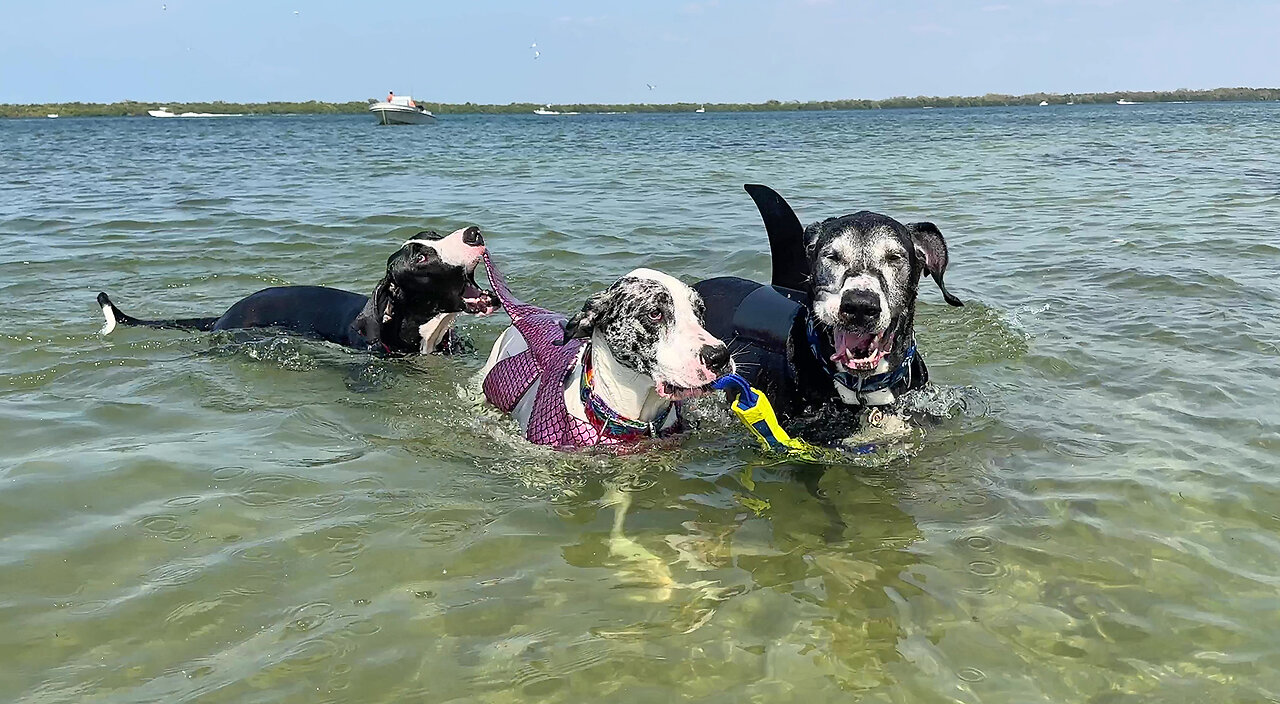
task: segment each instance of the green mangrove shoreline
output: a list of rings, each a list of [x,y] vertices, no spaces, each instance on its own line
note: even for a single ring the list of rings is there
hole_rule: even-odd
[[[1200,90],[1128,91],[1090,93],[1038,93],[1019,95],[990,94],[966,97],[899,97],[877,100],[851,99],[819,101],[768,101],[763,103],[551,104],[551,109],[563,112],[598,113],[667,113],[690,112],[702,106],[709,112],[807,111],[896,109],[933,107],[942,108],[996,107],[1049,104],[1105,104],[1123,100],[1135,102],[1256,102],[1280,100],[1280,88],[1240,88]],[[216,102],[154,102],[124,101],[109,103],[0,104],[0,118],[42,118],[54,113],[63,117],[146,116],[147,110],[162,106],[176,112],[239,113],[261,115],[297,114],[362,114],[375,99],[361,101],[337,102],[314,101],[249,103]],[[531,103],[485,104],[471,103],[451,104],[420,101],[423,106],[437,114],[527,114],[544,105]]]

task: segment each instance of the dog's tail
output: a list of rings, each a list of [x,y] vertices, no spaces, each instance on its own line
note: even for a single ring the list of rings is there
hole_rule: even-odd
[[[97,302],[101,307],[105,322],[99,333],[103,335],[110,334],[119,325],[209,331],[219,319],[219,316],[194,318],[162,320],[142,320],[134,318],[126,314],[116,307],[106,293],[100,292],[97,297]]]

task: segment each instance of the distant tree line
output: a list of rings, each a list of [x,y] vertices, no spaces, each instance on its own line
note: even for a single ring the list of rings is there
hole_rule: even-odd
[[[264,114],[333,114],[358,113],[367,110],[368,103],[364,101],[333,103],[316,101],[298,102],[233,103],[221,101],[201,102],[146,103],[135,101],[121,101],[112,103],[84,103],[80,102],[20,105],[0,105],[0,117],[44,117],[48,114],[55,113],[62,117],[147,116],[147,111],[164,107],[175,113],[190,112]]]
[[[860,110],[934,107],[947,108],[1037,105],[1042,101],[1054,104],[1073,102],[1077,104],[1114,103],[1119,100],[1138,102],[1252,102],[1280,100],[1280,88],[1239,88],[1203,90],[1127,91],[1096,93],[1038,93],[1022,95],[987,94],[982,96],[918,97],[899,97],[877,100],[851,99],[820,101],[769,101],[762,103],[554,104],[545,107],[562,112],[598,113],[609,112],[650,113],[688,112],[703,106],[709,112]],[[163,106],[174,112],[238,113],[264,115],[295,114],[363,114],[376,99],[335,103],[318,101],[251,103],[206,102],[194,103],[148,103],[125,101],[106,104],[94,103],[67,103],[20,105],[0,105],[0,117],[44,117],[52,112],[64,117],[99,116],[145,116],[148,110]],[[532,103],[484,104],[473,103],[451,104],[418,101],[421,105],[437,114],[526,114],[545,105]]]

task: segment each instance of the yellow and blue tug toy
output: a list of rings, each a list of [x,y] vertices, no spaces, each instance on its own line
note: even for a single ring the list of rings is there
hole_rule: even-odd
[[[822,463],[838,462],[848,459],[849,454],[859,455],[874,452],[876,448],[873,444],[861,445],[845,453],[831,448],[820,447],[792,437],[781,427],[776,414],[767,396],[761,391],[752,387],[742,376],[731,374],[721,377],[714,382],[711,387],[725,392],[733,412],[766,451],[785,455],[790,458]]]

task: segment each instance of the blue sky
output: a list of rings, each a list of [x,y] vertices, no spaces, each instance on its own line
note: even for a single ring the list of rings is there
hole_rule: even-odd
[[[395,91],[447,102],[721,102],[979,94],[1280,85],[1280,1],[1078,0],[654,0],[632,3],[489,0],[380,0],[360,3],[305,0],[49,0],[38,2],[9,1],[0,6],[0,102],[229,100],[362,99]]]

